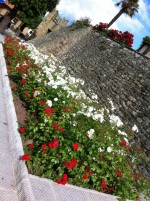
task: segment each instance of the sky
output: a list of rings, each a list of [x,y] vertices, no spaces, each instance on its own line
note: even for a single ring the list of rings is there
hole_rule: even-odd
[[[72,22],[84,17],[89,17],[91,20],[91,24],[94,25],[98,24],[99,22],[108,23],[109,23],[114,16],[119,12],[120,8],[115,6],[115,3],[121,1],[119,0],[60,0],[60,2],[57,6],[57,10],[59,11],[61,17],[65,17],[69,22],[68,24],[72,23]],[[139,8],[138,13],[137,13],[131,18],[126,15],[127,14],[122,14],[120,18],[111,26],[111,28],[116,29],[122,31],[122,32],[127,31],[133,34],[134,36],[134,42],[132,48],[136,50],[137,49],[138,49],[142,41],[143,37],[148,36],[150,36],[150,0],[139,0]]]

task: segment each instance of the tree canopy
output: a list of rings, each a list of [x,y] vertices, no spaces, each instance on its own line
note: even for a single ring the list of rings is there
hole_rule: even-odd
[[[123,13],[127,14],[129,17],[133,17],[133,14],[134,16],[136,12],[138,12],[139,5],[138,0],[123,0],[115,4],[117,6],[121,6],[121,9],[118,13],[111,21],[108,25],[109,28]]]
[[[47,11],[51,12],[56,6],[59,2],[59,0],[9,0],[9,2],[15,5],[15,8],[18,12],[19,10],[19,16],[22,21],[32,28],[36,28],[40,21],[42,21],[42,17],[45,15],[46,11]]]

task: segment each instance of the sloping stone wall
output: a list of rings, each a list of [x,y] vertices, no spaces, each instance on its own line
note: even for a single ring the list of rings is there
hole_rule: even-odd
[[[134,134],[136,142],[139,142],[143,150],[149,155],[150,153],[150,59],[146,58],[139,54],[126,48],[123,48],[116,43],[100,35],[89,28],[73,31],[68,29],[64,29],[54,33],[54,32],[46,36],[32,41],[33,44],[42,52],[49,55],[53,54],[62,61],[70,74],[85,81],[85,85],[82,86],[85,92],[90,96],[89,88],[98,95],[99,101],[102,104],[109,107],[107,102],[107,98],[110,98],[113,102],[116,108],[115,113],[121,118],[123,122],[128,124],[131,128],[134,124],[138,126],[139,132]],[[150,167],[147,163],[146,171],[150,174]]]

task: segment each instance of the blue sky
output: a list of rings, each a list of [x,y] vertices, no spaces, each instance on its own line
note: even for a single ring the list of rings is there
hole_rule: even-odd
[[[108,23],[118,12],[119,8],[114,5],[115,3],[121,1],[119,0],[60,0],[60,2],[58,6],[57,5],[57,10],[59,10],[60,16],[65,17],[69,20],[70,23],[77,20],[83,17],[88,17],[91,19],[91,23],[94,25],[100,22]],[[115,24],[110,27],[112,28],[120,30],[124,32],[124,31],[128,31],[134,35],[134,38],[133,49],[137,49],[140,45],[142,41],[142,38],[146,36],[150,36],[150,0],[139,0],[139,10],[133,18],[131,18],[124,14],[114,23]]]

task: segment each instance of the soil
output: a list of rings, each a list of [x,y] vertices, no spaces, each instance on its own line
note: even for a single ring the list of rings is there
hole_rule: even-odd
[[[13,89],[12,88],[15,84],[16,85],[14,81],[10,79],[9,82],[10,80],[10,84],[12,90],[13,100],[15,108],[18,121],[18,122],[20,126],[24,126],[26,122],[26,112],[27,114],[26,110],[26,106],[25,103],[22,102],[19,97],[15,94]]]

